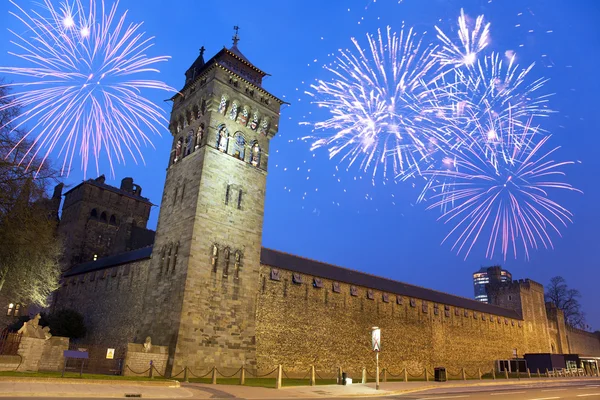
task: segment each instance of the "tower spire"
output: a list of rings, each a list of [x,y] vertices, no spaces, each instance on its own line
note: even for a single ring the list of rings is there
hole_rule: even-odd
[[[239,35],[238,35],[240,27],[236,25],[235,24],[234,29],[235,33],[232,39],[233,41],[233,46],[236,47],[237,47],[237,43],[238,43],[240,39],[239,40]]]

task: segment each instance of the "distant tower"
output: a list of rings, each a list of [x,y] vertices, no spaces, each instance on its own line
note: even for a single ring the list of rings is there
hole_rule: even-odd
[[[485,303],[490,303],[487,289],[487,285],[492,285],[504,282],[512,282],[512,277],[511,273],[503,269],[499,266],[492,266],[490,267],[483,267],[478,271],[473,274],[473,280],[475,299]]]
[[[66,245],[63,257],[64,268],[68,269],[74,265],[121,252],[150,245],[154,239],[154,232],[145,228],[147,223],[152,205],[148,199],[141,196],[141,187],[133,183],[133,178],[123,178],[120,188],[106,184],[104,174],[97,178],[87,180],[66,192],[58,231]],[[62,189],[57,187],[54,197],[59,196]]]
[[[232,48],[224,48],[208,61],[204,62],[204,47],[186,74],[185,85],[174,98],[169,129],[173,138],[149,275],[149,281],[144,306],[144,321],[137,333],[138,341],[150,335],[153,343],[170,346],[168,372],[182,370],[185,366],[198,370],[210,364],[238,369],[244,363],[251,369],[256,364],[255,335],[256,295],[259,290],[259,271],[269,144],[277,131],[281,101],[262,88],[262,79],[267,74],[254,66],[236,47],[239,40],[236,29]]]

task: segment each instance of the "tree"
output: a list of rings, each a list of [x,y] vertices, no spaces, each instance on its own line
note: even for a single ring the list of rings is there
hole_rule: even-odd
[[[0,271],[0,292],[20,303],[32,303],[46,307],[50,293],[58,288],[60,273],[59,258],[63,249],[56,233],[56,219],[49,216],[49,209],[44,201],[47,188],[57,175],[48,162],[43,162],[37,155],[36,149],[27,138],[25,132],[18,127],[12,126],[10,122],[18,111],[14,109],[6,109],[2,107],[10,98],[10,90],[0,81]]]
[[[581,296],[578,290],[568,288],[566,281],[562,276],[556,276],[551,278],[550,282],[546,289],[545,296],[545,301],[554,303],[558,309],[563,311],[566,324],[572,327],[583,329],[587,327],[585,319],[585,314],[581,311],[581,306],[578,300]]]

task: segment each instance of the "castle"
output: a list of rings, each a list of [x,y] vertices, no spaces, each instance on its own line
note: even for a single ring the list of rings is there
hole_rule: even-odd
[[[205,63],[202,51],[185,74],[185,85],[174,98],[169,128],[173,138],[156,233],[145,229],[152,204],[130,178],[124,179],[120,189],[105,184],[103,177],[89,180],[66,192],[60,226],[68,246],[65,258],[70,268],[66,271],[53,307],[78,309],[85,317],[89,334],[84,340],[112,348],[151,339],[153,344],[168,347],[167,374],[185,367],[198,371],[217,365],[221,371],[236,371],[242,364],[255,373],[270,370],[277,364],[285,364],[288,373],[304,373],[310,365],[330,369],[342,366],[349,371],[374,364],[370,343],[371,326],[381,327],[382,347],[380,363],[391,370],[406,368],[416,370],[434,366],[491,368],[497,360],[506,360],[532,353],[562,353],[600,357],[600,339],[597,335],[566,328],[561,311],[545,304],[543,286],[527,279],[490,287],[490,305],[261,247],[261,242],[270,140],[277,134],[282,101],[264,89],[261,82],[267,74],[252,64],[239,50],[236,35],[232,48],[224,48]]]

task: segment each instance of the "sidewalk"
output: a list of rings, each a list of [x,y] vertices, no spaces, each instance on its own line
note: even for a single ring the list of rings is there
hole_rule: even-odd
[[[67,382],[55,379],[43,381],[35,380],[11,380],[4,378],[0,381],[0,397],[61,397],[82,398],[105,397],[123,398],[127,394],[139,395],[143,398],[208,399],[231,399],[235,398],[254,399],[312,398],[382,396],[413,392],[429,389],[468,387],[520,386],[527,387],[542,385],[549,387],[566,383],[587,382],[600,383],[600,378],[550,378],[512,379],[456,381],[444,382],[382,382],[379,390],[375,390],[374,383],[349,385],[295,386],[285,387],[279,390],[267,388],[232,385],[217,385],[190,383],[182,383],[181,387],[165,381],[161,384],[144,381],[103,381],[103,383],[92,383],[83,381]]]

